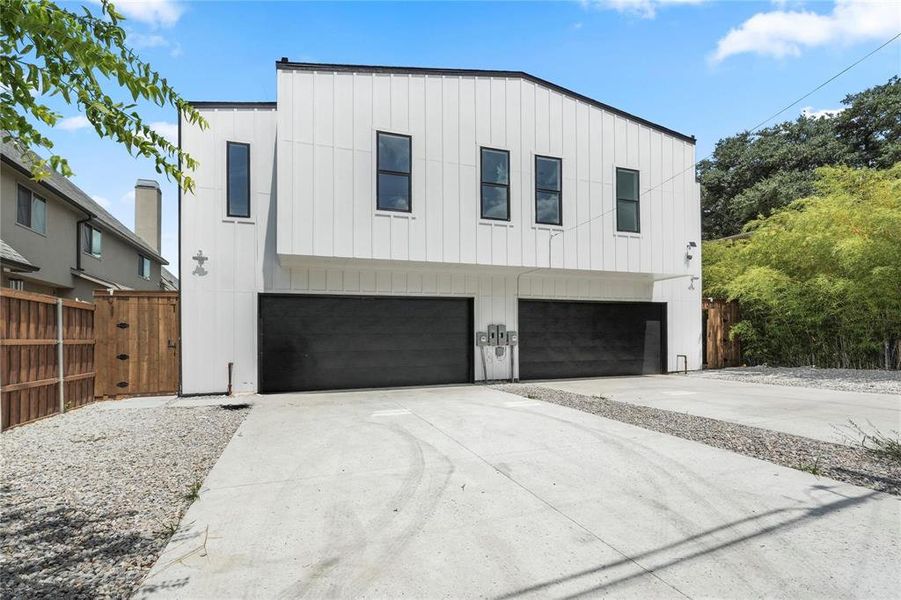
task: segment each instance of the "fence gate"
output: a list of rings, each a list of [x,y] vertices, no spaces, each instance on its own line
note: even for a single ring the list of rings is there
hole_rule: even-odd
[[[0,289],[0,430],[22,424],[92,402],[94,398],[94,304],[28,292]]]
[[[116,291],[112,293],[98,289],[94,294],[97,374],[95,394],[101,397],[112,397],[177,393],[179,386],[178,299],[178,292]]]
[[[740,318],[738,302],[709,298],[703,300],[703,320],[705,329],[704,348],[705,367],[713,369],[738,366],[741,361],[741,354],[739,340],[729,340],[730,329]]]

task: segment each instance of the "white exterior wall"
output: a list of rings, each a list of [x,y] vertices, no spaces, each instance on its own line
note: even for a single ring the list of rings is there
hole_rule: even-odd
[[[563,232],[552,240],[551,265],[556,268],[621,272],[682,273],[685,244],[700,241],[699,187],[694,179],[694,145],[524,79],[278,70],[279,196],[278,252],[283,258],[298,256],[337,257],[525,267],[548,267],[548,239],[552,232]],[[374,210],[376,131],[412,135],[412,214]],[[511,221],[505,222],[480,220],[479,149],[483,146],[509,150],[511,166]],[[534,155],[562,157],[563,227],[534,224]],[[642,194],[640,206],[641,235],[615,232],[615,167],[639,169]]]
[[[693,145],[522,80],[279,71],[279,109],[241,108],[203,109],[210,126],[205,132],[182,122],[181,146],[199,161],[195,195],[185,195],[181,201],[182,391],[187,394],[225,391],[228,362],[234,363],[234,390],[257,390],[257,294],[264,292],[458,296],[473,297],[476,331],[498,322],[517,330],[517,298],[647,301],[667,302],[667,364],[670,370],[683,367],[676,355],[688,355],[688,369],[701,368],[700,280],[689,290],[690,276],[700,274],[700,249],[689,264],[684,258],[687,241],[700,242],[699,191],[693,177]],[[413,214],[385,213],[375,210],[375,130],[413,135]],[[484,222],[479,219],[478,146],[503,147],[511,152],[511,223]],[[535,153],[563,157],[563,228],[534,225],[533,165]],[[225,141],[247,142],[251,147],[251,218],[227,218],[225,204]],[[615,166],[641,170],[641,190],[673,178],[641,198],[641,235],[616,235],[613,193]],[[488,379],[510,378],[510,359],[487,351]],[[599,219],[560,234],[553,241],[551,269],[531,270],[548,266],[548,235],[603,214]],[[479,353],[475,351],[475,379],[485,378]],[[193,257],[199,250],[207,257],[201,274]]]

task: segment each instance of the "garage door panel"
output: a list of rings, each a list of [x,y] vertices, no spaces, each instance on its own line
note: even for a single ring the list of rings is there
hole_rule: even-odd
[[[457,383],[472,381],[473,347],[471,298],[457,298],[274,295],[260,295],[260,391],[266,392]]]
[[[558,301],[524,301],[519,302],[520,356],[520,379],[533,379],[657,373],[664,371],[663,359],[665,344],[665,304],[655,303],[566,302]]]

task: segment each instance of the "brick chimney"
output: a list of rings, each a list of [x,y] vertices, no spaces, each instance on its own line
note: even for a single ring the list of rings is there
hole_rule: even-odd
[[[135,233],[159,254],[161,243],[161,191],[158,183],[154,180],[138,179],[135,186]]]

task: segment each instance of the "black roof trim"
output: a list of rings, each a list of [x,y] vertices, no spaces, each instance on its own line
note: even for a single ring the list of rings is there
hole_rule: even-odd
[[[281,60],[276,62],[276,69],[286,70],[352,72],[365,72],[389,74],[411,74],[511,78],[518,78],[527,80],[601,109],[634,121],[692,144],[696,144],[696,137],[687,135],[603,103],[587,96],[522,71],[446,68],[406,67],[292,62]]]
[[[207,108],[211,109],[220,108],[256,108],[273,109],[277,108],[277,102],[261,101],[187,101],[188,104],[195,108]]]

